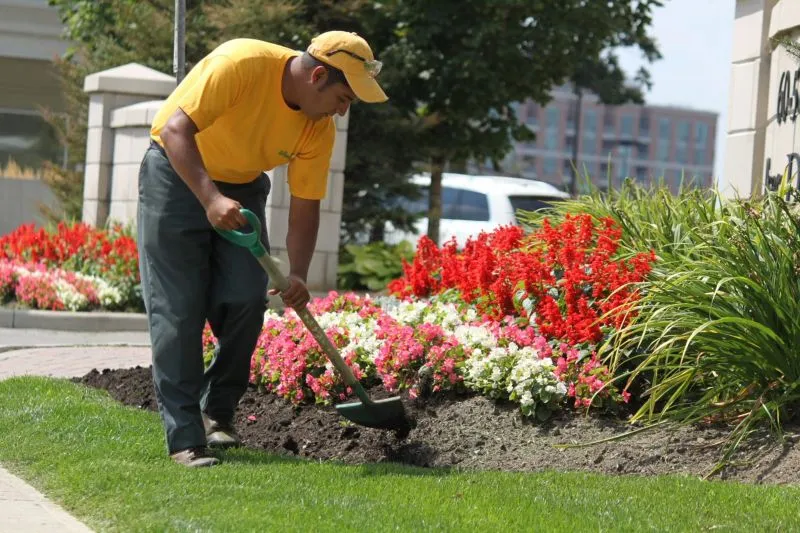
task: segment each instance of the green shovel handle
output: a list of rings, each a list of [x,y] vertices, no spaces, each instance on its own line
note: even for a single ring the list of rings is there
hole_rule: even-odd
[[[227,240],[237,245],[248,249],[257,258],[267,253],[260,239],[261,229],[261,224],[258,218],[252,211],[243,208],[239,211],[246,219],[253,230],[247,234],[237,230],[224,230],[215,227],[215,230]]]
[[[216,231],[227,240],[237,245],[248,249],[259,262],[268,274],[274,285],[278,290],[283,291],[289,288],[289,282],[269,255],[260,238],[261,230],[261,224],[257,216],[250,210],[243,208],[239,210],[247,220],[252,229],[248,234],[237,230],[225,230],[214,227]]]

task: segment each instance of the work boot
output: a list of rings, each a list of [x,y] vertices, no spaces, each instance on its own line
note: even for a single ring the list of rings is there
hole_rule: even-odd
[[[203,421],[207,439],[208,446],[215,448],[224,448],[237,447],[241,445],[241,441],[233,426],[232,422],[225,423],[212,419],[204,413],[202,413]]]
[[[207,467],[214,466],[220,463],[219,459],[213,456],[205,446],[197,446],[199,447],[188,448],[172,454],[170,456],[176,463],[189,467]]]

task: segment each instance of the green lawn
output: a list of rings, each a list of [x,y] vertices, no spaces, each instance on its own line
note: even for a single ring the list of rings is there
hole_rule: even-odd
[[[164,451],[161,427],[156,414],[119,406],[102,391],[86,389],[67,381],[42,378],[17,378],[0,382],[0,462],[57,501],[90,526],[101,531],[467,531],[703,531],[783,531],[800,529],[800,514],[797,510],[800,488],[749,486],[674,477],[652,478],[616,477],[582,474],[461,473],[383,465],[357,467],[299,461],[243,450],[226,453],[224,465],[210,469],[191,470],[171,463]]]

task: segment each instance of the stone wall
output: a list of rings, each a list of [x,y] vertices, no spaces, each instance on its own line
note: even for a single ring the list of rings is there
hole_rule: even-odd
[[[150,125],[163,100],[175,86],[174,78],[139,65],[127,65],[87,77],[85,88],[90,94],[89,133],[87,148],[83,219],[95,225],[102,225],[111,220],[135,226],[138,197],[138,173],[142,157],[149,144]],[[336,118],[337,133],[330,169],[327,194],[322,203],[321,222],[317,246],[310,267],[308,285],[311,290],[324,291],[335,289],[338,263],[339,233],[347,140],[348,116]],[[287,167],[279,167],[270,172],[272,187],[265,212],[273,255],[288,265],[288,258],[285,245],[290,198],[287,181]]]
[[[36,179],[14,179],[0,177],[0,236],[7,234],[23,224],[33,223],[41,227],[47,222],[39,209],[39,205],[44,204],[56,209],[58,208],[57,203],[50,189],[43,181]]]

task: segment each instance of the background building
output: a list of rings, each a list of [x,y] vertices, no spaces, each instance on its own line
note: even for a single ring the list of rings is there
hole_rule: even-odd
[[[567,189],[574,167],[575,143],[578,149],[578,169],[581,175],[588,175],[593,183],[600,188],[618,185],[624,177],[629,176],[645,183],[662,178],[675,191],[682,177],[686,180],[693,178],[698,186],[712,186],[718,113],[675,107],[640,105],[606,106],[599,102],[597,96],[585,94],[580,103],[580,122],[578,122],[578,98],[568,84],[553,90],[553,98],[544,108],[529,100],[516,106],[518,118],[536,133],[538,139],[529,143],[517,143],[503,165],[503,172],[548,182]]]
[[[12,157],[19,165],[36,168],[45,160],[61,161],[62,150],[51,129],[41,116],[40,109],[45,108],[58,112],[63,109],[63,98],[53,64],[54,58],[66,52],[67,44],[61,37],[63,28],[56,8],[49,6],[47,0],[0,0],[0,168],[4,167]]]

